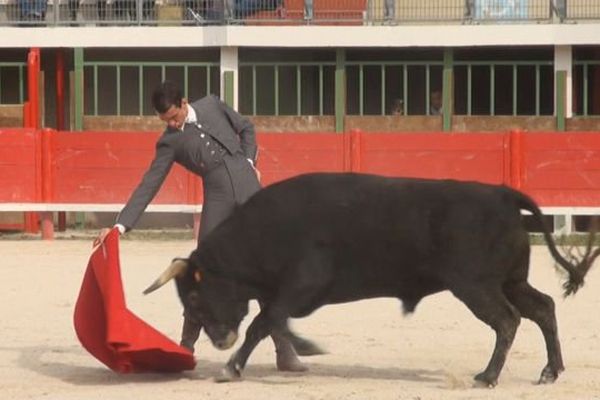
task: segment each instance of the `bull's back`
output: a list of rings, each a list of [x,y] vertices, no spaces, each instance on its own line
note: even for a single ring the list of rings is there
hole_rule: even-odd
[[[270,269],[272,273],[290,268],[315,269],[312,274],[335,279],[335,285],[331,287],[330,295],[342,302],[351,292],[357,298],[398,295],[426,280],[430,286],[429,292],[443,289],[448,276],[479,263],[480,273],[487,274],[488,265],[502,263],[501,257],[510,257],[509,251],[493,252],[497,248],[509,249],[522,242],[522,229],[519,210],[511,196],[511,191],[499,186],[468,182],[385,177],[372,175],[344,173],[322,173],[302,175],[270,186],[257,193],[241,209],[238,231],[244,230],[248,249],[258,261],[256,267]],[[496,257],[500,259],[490,263],[489,257]],[[493,273],[506,273],[500,270]]]
[[[324,227],[333,232],[344,231],[343,226],[355,227],[347,233],[351,234],[371,228],[409,230],[418,233],[436,226],[435,221],[449,219],[456,223],[473,221],[477,215],[488,217],[502,213],[502,217],[513,217],[520,212],[510,189],[495,185],[461,181],[387,177],[365,174],[343,173],[317,173],[298,176],[272,185],[261,190],[245,205],[247,213],[263,220],[268,219],[287,222],[305,229],[315,230],[319,227]]]

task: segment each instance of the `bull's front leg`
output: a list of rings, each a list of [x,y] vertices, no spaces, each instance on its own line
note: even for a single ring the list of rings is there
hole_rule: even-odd
[[[216,382],[228,382],[241,379],[242,372],[250,355],[259,342],[269,335],[270,335],[274,327],[280,323],[272,323],[273,320],[267,316],[266,309],[264,309],[253,319],[246,332],[245,339],[242,345],[231,357],[221,372],[221,375],[216,378]],[[285,325],[285,317],[280,324]]]

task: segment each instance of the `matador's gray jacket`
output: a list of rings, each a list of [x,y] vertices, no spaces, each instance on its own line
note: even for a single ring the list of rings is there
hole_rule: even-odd
[[[254,128],[251,122],[214,96],[208,96],[190,104],[197,114],[197,125],[185,124],[183,131],[167,127],[157,142],[153,161],[125,206],[117,218],[117,222],[128,230],[132,229],[143,212],[159,190],[174,162],[180,164],[187,169],[203,178],[204,193],[201,232],[210,230],[231,213],[235,205],[243,202],[260,188],[254,169],[248,160],[256,161],[258,151]]]

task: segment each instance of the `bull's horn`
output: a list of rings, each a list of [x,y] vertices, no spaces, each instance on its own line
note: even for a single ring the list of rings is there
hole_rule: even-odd
[[[162,286],[175,277],[181,276],[186,270],[188,266],[187,261],[182,259],[175,259],[167,269],[146,289],[143,292],[143,294],[148,294],[156,290]]]

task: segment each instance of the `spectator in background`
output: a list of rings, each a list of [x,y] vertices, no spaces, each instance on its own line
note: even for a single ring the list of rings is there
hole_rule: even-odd
[[[142,21],[147,25],[152,24],[154,23],[156,19],[155,10],[155,0],[141,0],[142,4]]]
[[[69,17],[70,21],[73,21],[70,26],[74,26],[78,25],[74,22],[77,20],[77,16],[79,5],[79,0],[68,0],[68,9]]]
[[[384,17],[385,21],[390,22],[395,21],[395,10],[396,4],[395,0],[384,0]]]
[[[114,5],[114,11],[116,19],[120,21],[136,21],[136,0],[115,0]]]
[[[313,19],[314,6],[313,1],[315,0],[304,0],[304,20],[308,22],[312,21]]]
[[[47,8],[47,0],[18,0],[19,12],[19,17],[21,21],[26,21],[30,23],[20,24],[22,26],[41,26],[40,21],[45,21],[46,14]]]
[[[430,97],[429,115],[442,115],[443,103],[443,99],[442,92],[439,90],[435,90],[431,92]]]
[[[474,14],[475,10],[474,5],[474,0],[465,0],[465,13],[464,15],[466,19],[472,19],[476,16]]]
[[[283,0],[235,0],[234,3],[235,8],[233,12],[235,19],[243,19],[251,16],[256,13],[260,11],[268,10],[273,11],[277,10],[282,6]]]
[[[198,24],[202,24],[205,19],[205,0],[183,0],[184,10],[184,21],[192,21]]]
[[[190,21],[197,25],[213,25],[222,23],[224,19],[226,10],[230,7],[226,4],[227,0],[184,0],[184,18],[186,21]]]
[[[99,21],[105,21],[106,19],[107,0],[97,0],[97,7],[98,17]],[[101,22],[98,24],[101,26],[105,25],[105,23]]]
[[[562,22],[566,19],[567,11],[567,0],[551,0],[551,7],[554,13],[559,19],[560,22]]]
[[[403,99],[400,98],[396,98],[392,103],[390,110],[390,114],[396,116],[400,115],[404,115],[404,103]]]
[[[115,15],[119,21],[129,21],[139,23],[146,21],[155,21],[154,11],[155,5],[155,0],[115,0]],[[141,21],[138,20],[137,8],[140,3],[142,7]]]

